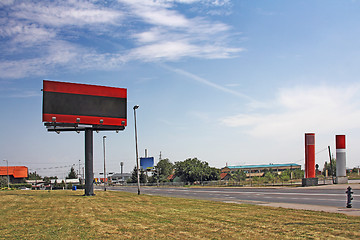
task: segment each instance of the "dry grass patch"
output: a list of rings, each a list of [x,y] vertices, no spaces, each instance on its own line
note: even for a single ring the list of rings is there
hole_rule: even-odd
[[[84,197],[82,191],[0,191],[0,214],[1,218],[0,229],[0,239],[143,239],[258,239],[266,237],[272,239],[360,239],[360,217],[354,217],[338,214],[286,209],[234,204],[199,200],[194,200],[144,195],[139,196],[131,193],[104,191],[96,191],[96,196],[90,197]]]

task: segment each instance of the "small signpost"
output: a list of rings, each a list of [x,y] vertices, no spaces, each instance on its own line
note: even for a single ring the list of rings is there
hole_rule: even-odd
[[[58,133],[68,131],[85,132],[85,196],[89,196],[94,195],[93,151],[93,131],[119,131],[124,130],[127,124],[127,89],[93,85],[43,80],[43,121],[48,131]]]

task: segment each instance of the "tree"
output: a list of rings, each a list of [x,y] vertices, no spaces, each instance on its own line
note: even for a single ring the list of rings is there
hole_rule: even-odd
[[[153,176],[148,177],[147,181],[149,182],[147,183],[156,183],[157,182],[157,178],[154,174]]]
[[[59,185],[60,188],[65,188],[66,184],[63,179]]]
[[[304,170],[299,169],[295,169],[294,171],[293,169],[293,178],[296,179],[300,179],[304,178]]]
[[[205,181],[209,181],[220,180],[220,171],[221,173],[220,169],[214,168],[215,167],[210,167],[209,171],[206,177]]]
[[[43,180],[45,184],[50,184],[51,182],[50,178],[45,176]]]
[[[280,176],[280,178],[281,180],[286,182],[290,180],[291,176],[290,178],[291,172],[289,171],[283,171]]]
[[[286,182],[290,180],[290,175],[289,174],[282,172],[284,173],[281,173],[280,177],[281,181]]]
[[[167,181],[167,177],[173,174],[174,164],[169,161],[169,159],[161,159],[155,167],[155,175],[154,173],[155,180],[158,178],[160,182],[165,182]]]
[[[234,180],[239,182],[240,181],[244,181],[246,178],[246,173],[242,170],[238,170],[234,173],[233,173],[231,178]]]
[[[50,184],[51,183],[51,179],[58,179],[57,176],[53,177],[52,176],[48,177],[46,175],[43,179],[44,183],[46,184]]]
[[[36,173],[36,171],[34,172],[30,172],[28,176],[28,179],[31,180],[41,180],[42,179],[41,176]]]
[[[57,178],[54,183],[54,184],[53,188],[56,189],[60,188],[60,184],[57,182]]]
[[[270,172],[265,173],[264,178],[265,178],[267,182],[271,182],[274,181],[275,177],[275,176],[272,172],[268,171]]]
[[[325,162],[324,169],[323,168],[323,172],[324,176],[326,173],[326,169],[327,171],[329,176],[336,176],[336,159],[332,159],[331,164],[327,162]]]
[[[197,181],[207,181],[218,180],[220,175],[219,170],[209,167],[208,163],[204,161],[201,161],[196,158],[190,159],[190,158],[183,161],[175,162],[174,169],[175,167],[175,175],[179,177],[180,177],[183,182],[188,182],[192,184]]]
[[[132,172],[132,175],[127,182],[130,183],[137,183],[137,167],[135,166]],[[140,183],[146,183],[146,176],[143,170],[141,168],[140,173]]]
[[[6,186],[7,188],[8,180],[7,176],[0,176],[0,187],[5,187]]]
[[[75,168],[71,167],[70,172],[69,172],[67,177],[65,178],[68,179],[77,179],[77,174],[74,169]]]

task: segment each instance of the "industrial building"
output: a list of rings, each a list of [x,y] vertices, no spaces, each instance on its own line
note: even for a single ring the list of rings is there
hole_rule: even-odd
[[[10,183],[20,183],[24,182],[24,179],[28,177],[28,168],[24,166],[11,166],[7,167],[5,166],[1,166],[0,169],[0,176],[5,176],[5,177],[9,176]]]
[[[127,180],[131,178],[132,174],[130,173],[117,173],[113,174],[113,175],[109,177],[112,183],[118,183],[123,184],[127,182]]]

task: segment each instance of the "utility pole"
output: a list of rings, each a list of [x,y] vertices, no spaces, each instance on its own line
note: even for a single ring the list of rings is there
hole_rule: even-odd
[[[10,188],[9,185],[10,180],[9,179],[9,171],[8,160],[4,160],[2,161],[6,161],[7,165],[7,180],[8,190]]]
[[[334,184],[335,183],[333,173],[333,165],[331,153],[330,146],[328,146],[328,149],[330,161],[330,169],[332,177],[332,183]]]
[[[82,167],[82,179],[85,179],[84,175],[85,177],[85,171],[84,173],[85,169],[86,168]]]
[[[123,170],[124,162],[120,162],[120,166],[121,180],[121,185],[124,181],[123,174]]]
[[[106,191],[106,173],[105,158],[105,142],[106,136],[103,136],[103,146],[104,160],[104,191]]]
[[[78,175],[79,181],[81,178],[80,165],[80,161],[81,161],[79,158],[79,167],[78,165],[79,169],[78,171]],[[80,182],[80,183],[81,183],[82,182]]]
[[[159,187],[159,182],[160,172],[159,174],[160,170],[158,166],[157,167],[156,171],[157,170],[156,172],[157,176],[157,187]],[[161,161],[162,157],[161,151],[160,150],[159,161],[158,163]]]

